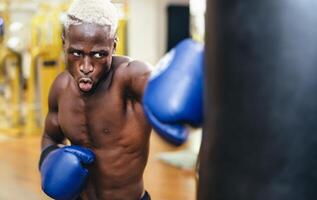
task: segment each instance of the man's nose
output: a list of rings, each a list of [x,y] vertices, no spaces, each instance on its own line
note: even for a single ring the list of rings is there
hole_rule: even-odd
[[[85,56],[83,62],[80,67],[80,71],[85,74],[89,74],[89,73],[93,72],[94,69],[93,64],[92,64],[90,59],[89,56]]]

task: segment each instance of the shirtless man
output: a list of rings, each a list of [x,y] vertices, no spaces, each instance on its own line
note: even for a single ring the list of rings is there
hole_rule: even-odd
[[[151,127],[149,122],[157,132],[167,140],[175,144],[182,144],[187,138],[186,124],[198,126],[202,121],[202,86],[203,46],[191,40],[184,40],[162,60],[161,68],[150,76],[149,66],[142,62],[125,57],[114,55],[116,44],[116,31],[118,20],[114,6],[107,0],[74,0],[68,12],[63,39],[67,70],[58,76],[52,86],[49,97],[49,111],[47,115],[42,140],[42,151],[40,161],[40,167],[43,191],[53,198],[59,200],[149,200],[150,196],[145,190],[143,184],[143,174],[148,156]],[[71,142],[67,145],[66,140]]]
[[[143,184],[143,174],[148,158],[149,142],[151,127],[145,117],[141,103],[143,93],[150,71],[148,65],[142,62],[133,60],[127,57],[115,56],[116,41],[116,31],[118,20],[114,6],[107,0],[75,0],[69,9],[63,35],[63,41],[67,70],[58,76],[52,85],[49,97],[49,111],[46,118],[44,131],[42,139],[42,151],[40,163],[43,190],[54,199],[63,200],[81,199],[86,200],[129,200],[150,199],[149,195],[145,190]],[[66,139],[72,144],[67,146]]]

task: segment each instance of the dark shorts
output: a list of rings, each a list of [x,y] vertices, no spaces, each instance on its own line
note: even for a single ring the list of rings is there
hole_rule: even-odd
[[[148,192],[146,190],[143,196],[140,200],[151,200],[151,198]]]
[[[151,200],[151,198],[148,192],[146,190],[143,196],[140,200]],[[81,199],[83,198],[79,197],[75,200],[83,200]]]

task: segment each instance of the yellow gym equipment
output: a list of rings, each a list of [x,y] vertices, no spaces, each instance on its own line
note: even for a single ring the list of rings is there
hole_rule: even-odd
[[[119,21],[117,33],[118,38],[118,42],[116,50],[116,54],[121,55],[125,55],[127,54],[126,47],[126,42],[127,44],[126,37],[127,21],[127,19],[123,18],[124,19],[120,19]]]
[[[27,90],[27,101],[29,105],[34,105],[29,107],[30,108],[27,113],[27,119],[25,131],[27,134],[35,132],[39,128],[43,127],[44,119],[48,109],[47,104],[48,95],[50,87],[55,78],[64,68],[64,63],[62,53],[62,42],[61,38],[62,30],[61,15],[65,9],[66,5],[57,5],[46,3],[41,3],[39,11],[33,18],[31,24],[31,33],[32,37],[31,42],[31,65],[29,74],[27,80],[28,89]]]
[[[3,18],[4,22],[8,22],[9,16],[8,17],[8,12],[9,0],[1,0],[0,3],[0,17]]]
[[[126,48],[127,40],[127,27],[128,19],[127,21],[128,6],[126,1],[118,1],[120,2],[115,2],[116,7],[118,8],[119,16],[119,22],[117,32],[118,42],[116,50],[116,54],[121,55],[126,55],[127,53],[127,46]]]
[[[8,135],[12,135],[16,136],[21,134],[20,128],[23,121],[21,110],[23,95],[24,79],[22,73],[22,66],[21,68],[22,61],[21,54],[7,47],[8,39],[4,33],[9,31],[4,30],[9,26],[9,1],[4,1],[0,3],[0,16],[4,22],[4,27],[0,40],[0,131],[4,132]]]
[[[22,101],[23,97],[23,79],[21,67],[21,56],[18,54],[5,48],[2,46],[0,54],[0,62],[1,60],[0,67],[1,72],[0,79],[1,90],[0,105],[0,117],[1,115],[0,124],[0,130],[7,133],[7,134],[17,136],[21,134],[21,125],[23,121],[21,110]]]

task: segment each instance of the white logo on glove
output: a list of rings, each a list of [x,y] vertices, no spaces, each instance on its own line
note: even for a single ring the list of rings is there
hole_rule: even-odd
[[[162,57],[156,65],[154,70],[152,71],[150,79],[154,79],[155,78],[165,71],[171,63],[174,58],[175,54],[175,49],[173,49],[168,52],[168,53],[163,56],[165,57]]]

